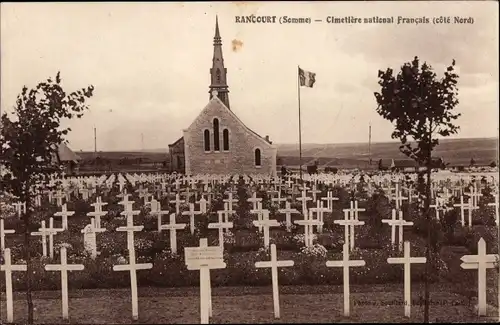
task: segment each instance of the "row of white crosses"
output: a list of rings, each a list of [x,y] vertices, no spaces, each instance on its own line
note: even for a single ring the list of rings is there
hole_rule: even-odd
[[[185,259],[188,270],[200,270],[200,324],[208,324],[209,320],[212,315],[212,308],[210,270],[225,268],[226,266],[223,260],[223,249],[219,246],[208,246],[206,238],[200,239],[200,247],[185,247]],[[277,255],[276,244],[270,245],[270,261],[262,261],[254,263],[256,268],[271,268],[271,275],[273,294],[273,306],[275,318],[280,318],[278,267],[289,267],[294,266],[294,261],[290,260],[285,260],[279,261]],[[411,264],[420,263],[426,263],[425,257],[411,257],[410,252],[410,242],[405,242],[404,256],[399,258],[387,258],[389,264],[404,264],[404,293],[405,305],[404,312],[406,317],[410,317],[411,301],[411,274],[410,270]],[[342,260],[325,262],[327,267],[343,267],[344,309],[344,316],[350,316],[350,291],[349,268],[365,266],[366,264],[364,260],[350,260],[348,244],[343,244],[343,255]]]
[[[223,249],[219,246],[209,247],[206,239],[200,239],[200,247],[185,248],[186,258],[186,264],[189,270],[200,270],[200,291],[201,323],[207,324],[212,313],[211,298],[210,269],[225,268],[225,264],[222,260]],[[478,243],[478,255],[466,255],[461,258],[463,262],[461,266],[465,269],[478,269],[478,312],[480,316],[486,315],[486,269],[494,268],[494,264],[498,259],[498,255],[486,254],[486,242],[481,238]],[[426,263],[426,259],[422,257],[410,257],[410,244],[407,240],[404,244],[404,258],[388,258],[387,263],[392,264],[404,264],[404,284],[405,316],[410,318],[411,298],[411,275],[410,270],[411,264],[420,263]],[[85,266],[76,264],[67,264],[67,253],[66,248],[62,246],[60,256],[61,264],[49,264],[44,267],[48,271],[61,271],[62,305],[63,319],[68,319],[68,283],[67,272],[83,270]],[[130,264],[126,265],[117,265],[113,266],[113,271],[129,271],[131,276],[132,306],[132,316],[134,320],[138,320],[137,286],[136,271],[142,269],[150,269],[153,264],[135,264],[135,251],[132,238],[132,242],[128,241],[129,256]],[[339,261],[326,261],[326,267],[343,267],[344,303],[344,315],[349,317],[350,313],[349,267],[365,266],[365,262],[361,260],[350,260],[347,242],[343,247],[343,258]],[[277,261],[276,245],[272,244],[271,249],[271,260],[267,262],[258,262],[254,265],[258,268],[271,268],[272,275],[274,311],[275,318],[280,318],[278,286],[278,275],[277,268],[293,266],[293,261]],[[6,248],[4,257],[5,261],[0,270],[5,271],[6,281],[7,321],[13,323],[12,271],[26,271],[26,265],[12,265],[10,249]],[[128,213],[127,218],[127,227],[121,227],[116,230],[132,232],[142,230],[142,226],[130,226],[133,214]]]

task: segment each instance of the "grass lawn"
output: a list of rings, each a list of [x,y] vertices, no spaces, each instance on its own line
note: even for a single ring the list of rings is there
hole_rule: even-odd
[[[423,305],[412,306],[412,316],[409,320],[404,317],[404,307],[400,304],[403,299],[403,285],[371,285],[369,286],[351,286],[351,316],[347,318],[343,316],[343,303],[342,286],[281,286],[280,293],[281,319],[274,319],[271,287],[229,287],[213,288],[213,317],[210,323],[300,323],[367,322],[423,322]],[[199,288],[139,288],[139,323],[199,323]],[[69,293],[69,309],[70,323],[89,324],[122,324],[131,322],[130,290],[113,289],[111,290],[76,290]],[[498,322],[498,313],[496,308],[488,306],[488,317],[479,318],[474,310],[474,301],[455,293],[444,285],[432,285],[431,296],[430,321],[435,322]],[[60,291],[34,292],[35,322],[49,324],[62,323]],[[25,295],[21,292],[15,293],[14,310],[14,321],[21,323],[26,320]],[[414,284],[412,300],[418,301],[423,291],[420,284]],[[5,296],[3,292],[0,312],[1,320],[5,322]]]

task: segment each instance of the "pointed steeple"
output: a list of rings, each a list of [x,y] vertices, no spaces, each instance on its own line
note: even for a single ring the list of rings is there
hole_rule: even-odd
[[[216,23],[215,32],[214,41],[217,40],[220,42],[221,40],[219,29],[218,20],[218,15],[216,15]]]
[[[229,101],[228,94],[229,92],[227,82],[227,70],[224,66],[224,63],[222,51],[222,42],[221,40],[218,22],[218,16],[216,16],[215,33],[213,44],[214,48],[213,57],[212,68],[210,69],[211,79],[211,83],[209,87],[210,100],[215,92],[220,99],[229,109]]]

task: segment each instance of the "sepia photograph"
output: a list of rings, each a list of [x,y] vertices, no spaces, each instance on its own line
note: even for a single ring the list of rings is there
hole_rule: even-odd
[[[495,1],[260,1],[208,2],[1,2],[0,7],[0,324],[15,324],[419,323],[500,323],[499,90],[499,3]]]

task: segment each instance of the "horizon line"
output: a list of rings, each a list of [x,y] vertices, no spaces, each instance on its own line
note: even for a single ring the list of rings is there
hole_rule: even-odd
[[[115,149],[101,150],[97,150],[97,152],[136,152],[138,153],[150,151],[160,151],[165,150],[168,154],[168,147],[164,148],[136,149]],[[327,143],[313,142],[309,142],[307,143],[302,143],[302,145],[342,145],[367,145],[369,142],[331,142]],[[486,140],[495,139],[499,139],[498,135],[497,137],[474,137],[452,138],[443,138],[438,140],[450,141],[465,140],[477,140],[482,139]],[[389,141],[383,141],[371,142],[372,145],[377,144],[398,143],[398,140],[391,140]],[[287,143],[272,143],[278,145],[298,145],[298,143]],[[78,149],[74,152],[94,152],[94,150],[88,150]]]

